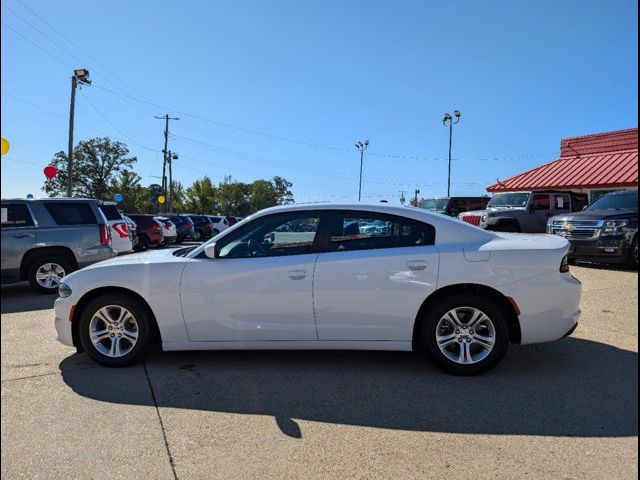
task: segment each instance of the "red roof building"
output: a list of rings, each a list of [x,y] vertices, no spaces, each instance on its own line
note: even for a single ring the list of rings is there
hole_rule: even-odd
[[[522,191],[544,189],[569,190],[589,193],[591,201],[601,194],[612,190],[634,188],[638,188],[638,128],[629,129],[584,136],[566,138],[561,141],[559,158],[551,162],[499,182],[486,188],[489,192]]]

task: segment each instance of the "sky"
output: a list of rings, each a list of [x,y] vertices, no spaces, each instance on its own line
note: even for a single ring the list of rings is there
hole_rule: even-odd
[[[181,118],[171,122],[169,148],[180,156],[174,163],[174,178],[186,186],[206,174],[218,183],[227,175],[246,182],[278,175],[291,181],[296,202],[357,200],[360,158],[354,142],[369,139],[363,167],[363,200],[398,203],[401,192],[409,199],[418,188],[420,197],[443,196],[447,190],[448,129],[442,125],[443,114],[458,109],[463,115],[453,131],[452,195],[482,195],[488,185],[556,158],[561,138],[638,126],[638,14],[636,1],[419,1],[343,1],[301,2],[292,0],[254,1],[88,1],[2,0],[1,55],[1,131],[12,147],[2,159],[1,197],[43,196],[44,168],[56,152],[67,149],[70,77],[74,68],[89,68],[92,84],[77,92],[75,142],[102,135],[124,142],[138,159],[135,169],[145,185],[160,183],[164,124],[153,116],[168,114]]]

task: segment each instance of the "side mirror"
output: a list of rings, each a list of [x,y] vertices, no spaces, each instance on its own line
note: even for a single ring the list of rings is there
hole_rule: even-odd
[[[273,232],[271,232],[265,236],[263,240],[263,244],[271,244],[275,243],[275,233]]]
[[[582,211],[585,211],[588,207],[588,205],[585,205],[582,209]]]
[[[217,256],[217,252],[216,243],[214,242],[209,244],[205,246],[204,251],[206,256],[211,259],[215,259]]]

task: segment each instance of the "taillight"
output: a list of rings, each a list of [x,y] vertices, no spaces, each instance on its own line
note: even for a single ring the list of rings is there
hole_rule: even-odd
[[[560,272],[563,273],[568,273],[570,272],[569,257],[567,256],[565,256],[562,260],[560,267]]]
[[[128,237],[128,225],[125,223],[118,223],[113,225],[113,229],[119,234],[121,238],[125,238]]]
[[[103,245],[109,245],[111,244],[111,240],[109,228],[107,225],[99,225],[100,231],[100,243]]]
[[[167,230],[171,229],[170,228],[169,225],[164,225],[164,229]]]
[[[155,231],[161,231],[162,229],[162,227],[158,225],[152,225],[151,229]]]
[[[186,229],[190,228],[190,224],[186,223],[184,223],[183,222],[182,227]]]

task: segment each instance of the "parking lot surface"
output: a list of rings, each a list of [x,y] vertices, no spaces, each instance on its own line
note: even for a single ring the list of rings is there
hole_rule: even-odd
[[[512,347],[501,365],[486,375],[469,378],[448,376],[414,354],[391,352],[229,352],[155,353],[141,365],[123,369],[105,369],[55,341],[52,306],[55,297],[38,295],[25,284],[2,286],[1,346],[2,412],[2,478],[181,478],[519,478],[636,478],[638,439],[638,272],[591,267],[572,267],[573,273],[584,282],[582,321],[573,336],[554,343]]]

